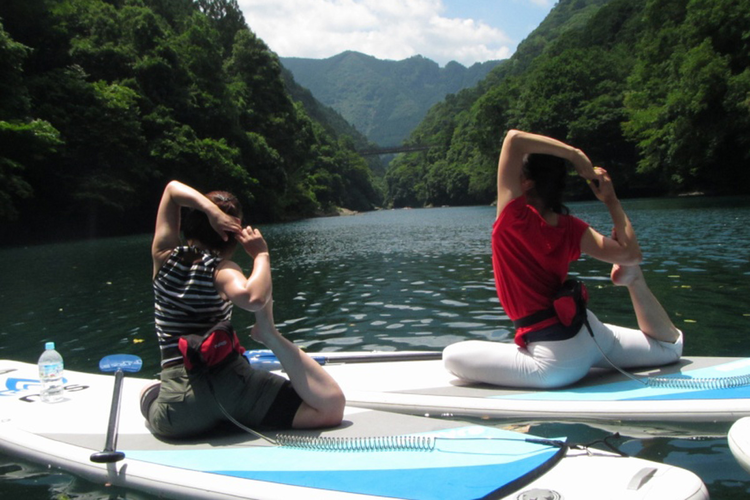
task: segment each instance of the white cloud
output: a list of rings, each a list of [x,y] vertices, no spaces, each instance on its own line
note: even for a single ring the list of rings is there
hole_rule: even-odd
[[[268,44],[271,49],[283,57],[327,58],[347,50],[355,50],[381,59],[400,60],[416,55],[422,55],[443,65],[453,59],[467,66],[477,62],[506,58],[511,55],[513,42],[504,32],[483,22],[469,19],[443,17],[445,10],[442,0],[239,0],[239,4],[251,29]]]

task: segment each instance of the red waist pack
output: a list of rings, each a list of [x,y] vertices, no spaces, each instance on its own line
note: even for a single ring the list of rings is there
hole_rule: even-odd
[[[196,334],[183,336],[178,340],[178,348],[182,354],[186,370],[189,372],[197,370],[216,370],[245,352],[230,321],[222,321],[201,335]]]
[[[561,288],[556,295],[553,302],[554,309],[557,316],[561,323],[565,326],[575,325],[579,327],[583,324],[586,318],[586,308],[588,300],[588,292],[585,285],[580,281],[572,279],[568,279],[563,284]]]

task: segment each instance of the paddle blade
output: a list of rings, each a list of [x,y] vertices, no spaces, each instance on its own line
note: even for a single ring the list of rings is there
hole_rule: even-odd
[[[140,371],[143,363],[139,356],[126,354],[116,354],[114,355],[109,355],[101,359],[99,366],[100,371],[108,373],[120,370],[127,372],[134,373]]]
[[[271,350],[263,349],[261,350],[255,350],[245,351],[243,354],[253,368],[265,370],[277,370],[282,369],[281,363],[276,356]],[[327,360],[324,356],[314,355],[310,355],[311,358],[321,365],[325,365]]]

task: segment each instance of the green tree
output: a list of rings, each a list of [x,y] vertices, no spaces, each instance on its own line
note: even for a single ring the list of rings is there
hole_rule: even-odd
[[[29,48],[13,40],[0,23],[0,221],[10,221],[17,220],[19,216],[19,201],[33,197],[34,190],[29,180],[29,170],[39,169],[43,159],[52,156],[61,142],[58,131],[46,121],[27,118],[31,105],[30,97],[23,78],[23,65],[29,54]]]
[[[408,155],[395,160],[387,178],[389,194],[397,206],[397,198],[427,204],[456,204],[489,203],[495,199],[496,163],[502,137],[509,128],[521,128],[575,143],[601,164],[617,167],[619,186],[633,177],[634,145],[622,135],[621,124],[626,117],[624,100],[627,90],[627,78],[636,62],[633,52],[639,30],[642,3],[638,0],[615,0],[600,9],[599,4],[582,2],[579,7],[561,3],[556,9],[555,36],[545,40],[534,59],[521,60],[528,51],[519,49],[519,55],[501,67],[476,89],[451,96],[431,109],[426,118],[412,134],[408,143],[439,145],[424,156]],[[569,23],[558,16],[558,9],[572,14]],[[403,193],[411,185],[412,194]]]
[[[750,6],[744,2],[732,1],[717,2],[673,0],[665,6],[663,2],[649,2],[644,17],[646,27],[639,46],[639,60],[630,82],[631,91],[627,100],[628,120],[625,125],[626,134],[637,142],[640,155],[639,168],[641,172],[658,172],[672,192],[703,190],[717,192],[735,192],[748,189],[746,169],[738,168],[748,157],[747,141],[748,129],[746,71],[748,59],[746,34],[750,31]]]
[[[19,217],[18,201],[30,198],[34,195],[34,190],[28,179],[28,169],[42,168],[38,165],[44,159],[53,155],[57,148],[61,143],[58,132],[47,122],[40,120],[34,120],[28,123],[10,122],[0,120],[0,151],[7,152],[0,156],[0,222],[16,221]]]

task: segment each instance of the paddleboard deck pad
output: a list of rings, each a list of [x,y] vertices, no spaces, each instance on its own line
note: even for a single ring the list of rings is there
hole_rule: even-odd
[[[440,360],[337,363],[330,353],[325,367],[341,386],[349,404],[374,409],[437,416],[445,414],[486,418],[500,418],[522,421],[617,421],[698,423],[719,422],[732,422],[741,417],[750,415],[750,384],[731,388],[718,388],[711,383],[696,388],[662,387],[649,387],[614,370],[594,369],[578,384],[555,390],[511,389],[461,380],[449,373]],[[750,375],[750,358],[698,357],[685,357],[673,365],[631,372],[639,379],[657,377],[666,379],[689,378],[705,381]],[[371,360],[378,361],[374,354]]]
[[[124,453],[124,459],[108,464],[93,463],[90,458],[105,445],[114,381],[113,375],[66,371],[64,400],[54,404],[40,402],[37,368],[33,364],[0,360],[0,450],[12,456],[60,468],[98,483],[105,483],[139,490],[162,497],[186,499],[288,499],[393,498],[426,499],[509,498],[551,498],[708,499],[705,487],[698,477],[688,470],[589,448],[583,449],[560,444],[565,438],[546,439],[492,427],[348,407],[343,422],[338,428],[312,431],[285,431],[298,444],[279,446],[238,430],[228,429],[205,438],[177,442],[158,439],[150,433],[139,410],[139,392],[150,380],[128,376],[122,381],[122,400],[116,449]],[[270,438],[281,439],[277,433],[268,433]]]

